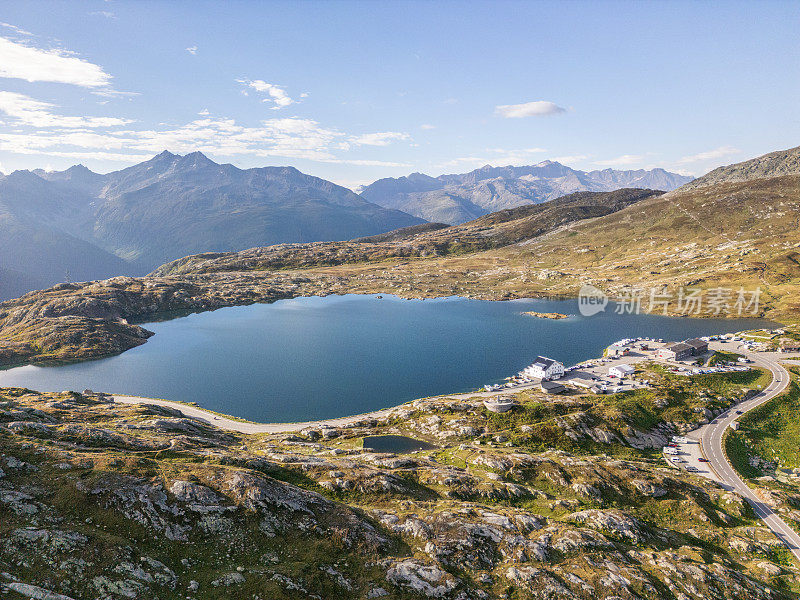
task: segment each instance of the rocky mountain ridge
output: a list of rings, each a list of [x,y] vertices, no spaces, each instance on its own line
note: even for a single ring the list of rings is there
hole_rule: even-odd
[[[422,219],[372,204],[347,189],[288,167],[267,167],[241,170],[231,164],[219,165],[199,152],[181,156],[165,152],[147,161],[103,176],[78,165],[61,172],[18,171],[0,179],[0,257],[0,269],[25,272],[30,280],[49,285],[61,281],[97,279],[122,274],[141,275],[169,260],[203,251],[229,251],[276,243],[350,239],[422,223]],[[10,296],[17,288],[6,290],[0,279],[0,298]]]
[[[693,179],[660,169],[623,171],[610,169],[590,171],[579,171],[553,161],[544,161],[535,165],[496,167],[488,165],[468,173],[442,175],[436,178],[420,173],[413,173],[409,176],[381,179],[361,189],[360,194],[370,201],[380,205],[406,211],[432,222],[459,224],[496,211],[549,200],[578,191],[611,191],[622,188],[642,188],[669,191]]]
[[[101,281],[76,284],[63,284],[0,304],[0,364],[40,361],[87,359],[118,353],[146,342],[151,332],[130,323],[165,312],[209,309],[309,295],[322,295],[353,291],[406,293],[405,270],[392,267],[389,263],[409,261],[427,265],[430,258],[472,255],[479,251],[503,247],[535,238],[566,224],[605,215],[662,193],[649,190],[622,190],[606,193],[577,193],[552,202],[503,211],[458,227],[417,226],[386,241],[366,239],[356,242],[322,242],[307,244],[286,244],[231,253],[203,253],[166,264],[149,276],[140,278],[119,277]],[[419,291],[428,296],[458,294],[459,290],[448,279],[429,272],[420,281],[435,282]],[[513,297],[504,289],[494,289],[491,278],[479,293],[495,299]],[[331,266],[343,269],[345,274],[331,272]],[[352,272],[365,268],[369,271],[362,276]]]
[[[707,174],[684,185],[681,189],[685,191],[725,183],[734,183],[748,181],[756,179],[766,179],[791,175],[800,175],[800,146],[790,149],[773,152],[742,162],[716,168]]]

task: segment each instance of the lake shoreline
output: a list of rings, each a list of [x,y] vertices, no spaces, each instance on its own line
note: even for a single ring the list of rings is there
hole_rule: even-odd
[[[529,309],[542,313],[575,314],[573,302],[532,299],[497,302],[452,297],[426,301],[352,294],[297,298],[214,311],[205,311],[182,318],[154,323],[152,343],[104,360],[72,362],[61,366],[24,366],[0,371],[0,386],[48,391],[94,389],[151,400],[166,399],[187,407],[204,407],[202,418],[213,421],[215,416],[247,423],[318,423],[347,416],[366,416],[422,398],[467,393],[503,382],[503,377],[520,371],[538,356],[548,356],[568,366],[601,355],[604,348],[621,337],[653,336],[673,340],[766,326],[764,321],[672,319],[656,315],[619,315],[609,312],[589,318],[574,314],[559,320],[532,318],[520,314]]]
[[[68,327],[70,333],[95,340],[93,344],[76,346],[58,341],[67,331],[59,332],[62,326],[41,316],[42,308],[37,300],[36,316],[29,322],[23,319],[8,330],[0,316],[0,337],[6,333],[10,339],[19,338],[4,346],[0,343],[0,370],[27,365],[71,364],[117,356],[146,343],[155,334],[141,326],[227,308],[242,307],[257,304],[273,304],[278,301],[302,298],[324,298],[330,296],[387,296],[405,300],[442,300],[454,298],[495,302],[577,300],[578,294],[528,290],[523,297],[513,292],[488,290],[464,294],[443,293],[438,290],[386,290],[380,287],[367,289],[346,284],[310,285],[294,285],[281,289],[286,282],[277,280],[269,286],[243,290],[244,282],[233,290],[208,291],[202,294],[201,276],[193,276],[191,282],[157,281],[151,290],[147,290],[148,276],[141,278],[118,277],[107,280],[77,284],[61,284],[45,290],[31,292],[19,298],[0,302],[0,309],[26,305],[43,295],[46,303],[62,304],[75,299],[66,292],[78,291],[98,285],[104,286],[96,295],[99,303],[104,305],[100,319],[95,315],[96,307],[88,306],[63,312],[60,306],[54,311],[62,316],[77,317],[75,324]],[[690,315],[671,312],[663,316],[702,319],[720,318],[733,320],[744,318],[771,320],[762,315],[718,315],[708,314]],[[123,286],[135,283],[137,290],[130,293],[126,290],[126,302],[120,302],[119,283],[124,281]],[[39,337],[49,337],[57,341],[43,353]],[[13,330],[23,325],[24,336]],[[158,290],[162,283],[169,293]],[[83,304],[85,297],[81,295],[77,305]]]
[[[538,382],[517,385],[513,390],[508,388],[492,391],[478,390],[471,392],[461,392],[416,398],[396,405],[362,413],[325,419],[290,422],[258,422],[204,408],[199,405],[178,401],[120,394],[108,394],[113,398],[115,403],[134,405],[140,404],[145,405],[149,404],[179,410],[187,416],[207,421],[211,425],[227,430],[250,434],[269,433],[292,433],[310,429],[318,429],[342,427],[365,420],[379,419],[390,416],[392,412],[419,401],[438,399],[462,400],[468,398],[485,398],[522,391],[539,386]]]

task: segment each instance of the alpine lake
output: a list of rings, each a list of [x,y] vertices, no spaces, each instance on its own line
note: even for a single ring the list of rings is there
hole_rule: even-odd
[[[349,295],[301,298],[218,310],[141,324],[156,334],[143,345],[109,358],[54,366],[25,365],[0,371],[0,387],[25,387],[42,391],[91,390],[196,403],[205,408],[258,422],[287,422],[328,419],[380,409],[422,397],[475,390],[485,384],[500,383],[532,362],[538,354],[550,357],[569,365],[602,355],[605,348],[621,338],[646,337],[676,340],[775,325],[760,319],[674,318],[645,314],[617,314],[611,302],[605,311],[587,318],[578,314],[578,301],[533,299],[492,302],[452,297],[432,300],[407,300],[392,296]],[[548,319],[523,314],[529,311],[566,314],[568,318]]]

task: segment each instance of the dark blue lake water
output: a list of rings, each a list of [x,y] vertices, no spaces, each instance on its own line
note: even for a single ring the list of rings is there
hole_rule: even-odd
[[[204,407],[256,421],[281,422],[330,418],[379,409],[424,396],[469,391],[516,373],[540,354],[552,357],[568,365],[600,355],[605,347],[620,338],[642,336],[673,340],[764,326],[770,323],[754,319],[704,319],[670,318],[647,315],[615,315],[611,310],[588,318],[577,315],[577,301],[526,300],[493,302],[453,298],[430,300],[403,300],[390,296],[383,297],[348,295],[285,300],[274,303],[222,309],[143,325],[156,333],[147,343],[115,357],[64,366],[25,366],[0,371],[0,386],[22,386],[43,391],[80,390],[84,389],[196,402]],[[541,319],[520,314],[529,310],[576,315],[562,320]]]

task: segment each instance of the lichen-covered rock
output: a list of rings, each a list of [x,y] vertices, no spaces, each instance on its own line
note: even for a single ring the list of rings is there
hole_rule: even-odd
[[[72,598],[46,589],[36,586],[13,581],[12,583],[0,584],[1,587],[11,590],[27,598],[34,600],[75,600]]]
[[[393,564],[388,568],[386,576],[387,581],[401,588],[412,591],[429,598],[445,598],[458,586],[458,580],[435,565],[423,563],[415,559],[408,559]]]
[[[245,577],[239,572],[231,572],[227,573],[218,579],[212,581],[212,586],[223,586],[227,587],[241,584],[246,581]]]
[[[633,543],[638,543],[644,539],[645,533],[641,521],[619,510],[603,510],[591,509],[570,514],[566,518],[579,524],[588,526],[603,532],[610,533]]]
[[[646,481],[641,479],[635,479],[630,482],[638,492],[643,495],[655,498],[661,497],[667,494],[666,490],[656,485],[650,481]]]
[[[513,429],[490,420],[478,401],[420,400],[382,419],[360,421],[313,442],[303,435],[233,435],[159,407],[111,404],[78,393],[40,394],[24,390],[0,390],[0,409],[15,416],[6,422],[45,424],[47,434],[34,434],[27,426],[0,429],[0,462],[6,474],[0,481],[0,565],[0,582],[30,585],[72,598],[141,599],[251,595],[305,599],[421,597],[473,600],[507,597],[569,599],[620,598],[777,600],[796,572],[768,561],[780,543],[765,527],[743,526],[753,515],[741,497],[679,470],[670,469],[629,448],[625,460],[575,449],[530,450],[541,430],[533,425]],[[365,452],[358,443],[363,435],[406,434],[418,427],[454,441],[409,455]],[[590,447],[592,437],[582,432],[601,425],[582,399],[565,397],[551,400]],[[800,496],[788,483],[765,482],[779,511],[790,518]],[[461,426],[480,427],[484,443],[466,443],[456,435]],[[508,447],[490,446],[498,430],[508,437]]]

